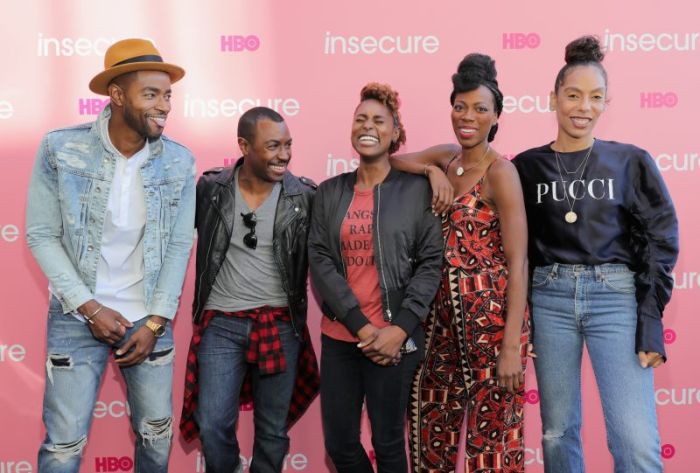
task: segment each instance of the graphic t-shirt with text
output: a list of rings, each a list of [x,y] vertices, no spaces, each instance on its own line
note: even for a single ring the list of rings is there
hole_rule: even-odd
[[[373,190],[364,191],[355,190],[354,197],[343,221],[341,228],[341,252],[346,273],[347,282],[360,304],[360,309],[373,325],[379,328],[385,327],[390,324],[383,319],[383,313],[378,271],[375,262],[373,235]],[[323,317],[322,322],[322,333],[330,338],[351,342],[359,340],[340,322]]]

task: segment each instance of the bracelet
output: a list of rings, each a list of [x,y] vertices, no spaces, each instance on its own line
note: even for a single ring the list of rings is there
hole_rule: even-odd
[[[99,313],[103,308],[105,306],[101,305],[93,312],[93,313],[88,316],[83,315],[87,322],[91,323],[89,324],[94,324],[94,322],[92,320],[95,316],[99,314]]]

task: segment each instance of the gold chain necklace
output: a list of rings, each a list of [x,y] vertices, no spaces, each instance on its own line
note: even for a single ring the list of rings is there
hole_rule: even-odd
[[[556,162],[562,185],[563,190],[567,204],[569,207],[569,211],[565,214],[564,218],[566,222],[572,224],[578,220],[578,214],[573,210],[576,202],[575,196],[572,196],[572,200],[570,201],[562,171],[563,167],[568,174],[573,174],[565,168],[558,152],[554,150]],[[591,153],[595,144],[595,139],[586,155],[579,166],[574,173],[580,168],[582,168],[579,178],[574,180],[581,180],[585,171]]]
[[[477,167],[485,158],[490,150],[490,144],[487,144],[487,147],[485,152],[481,158],[474,164],[470,166],[465,169],[464,167],[460,165],[456,170],[457,177],[458,176],[462,176],[466,172],[472,169]]]

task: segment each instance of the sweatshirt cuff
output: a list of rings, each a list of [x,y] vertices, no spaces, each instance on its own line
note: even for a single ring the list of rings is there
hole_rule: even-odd
[[[661,319],[640,315],[637,322],[636,339],[636,351],[653,352],[661,354],[666,361],[666,356],[663,333],[663,323]]]
[[[359,330],[366,325],[370,323],[366,316],[362,312],[358,305],[348,312],[344,318],[341,321],[348,329],[352,334],[356,336]]]
[[[405,308],[401,308],[398,314],[394,317],[392,321],[392,325],[396,325],[406,332],[406,333],[409,338],[421,321],[419,317],[414,313],[410,310]]]

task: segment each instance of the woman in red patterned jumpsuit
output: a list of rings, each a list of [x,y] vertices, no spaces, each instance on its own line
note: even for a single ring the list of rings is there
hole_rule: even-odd
[[[524,472],[523,423],[524,379],[528,334],[526,307],[527,273],[527,236],[526,217],[518,174],[513,165],[489,146],[497,131],[503,96],[498,87],[494,62],[489,56],[470,53],[460,64],[457,73],[453,75],[452,124],[461,148],[435,147],[421,153],[395,158],[393,164],[399,169],[427,174],[436,193],[434,203],[451,187],[457,196],[443,215],[444,255],[442,279],[427,325],[426,357],[414,381],[411,403],[410,436],[413,468],[418,472],[451,472],[456,468],[460,432],[466,416],[465,472]]]

